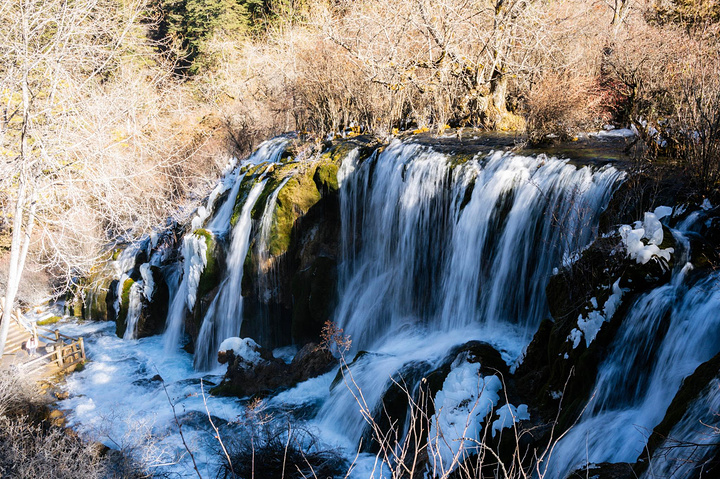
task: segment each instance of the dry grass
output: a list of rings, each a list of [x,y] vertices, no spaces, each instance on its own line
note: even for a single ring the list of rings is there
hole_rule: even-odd
[[[47,419],[49,411],[47,398],[41,395],[34,383],[10,370],[2,370],[0,374],[0,476],[10,478],[86,478],[90,479],[119,477],[136,478],[144,477],[136,463],[119,453],[106,455],[105,447],[100,444],[84,441],[71,430],[54,425]]]

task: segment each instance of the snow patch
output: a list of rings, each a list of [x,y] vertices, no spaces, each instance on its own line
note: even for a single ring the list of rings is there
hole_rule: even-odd
[[[530,415],[528,411],[528,406],[525,404],[521,404],[520,406],[516,407],[511,404],[506,404],[495,411],[499,418],[492,423],[492,437],[494,438],[497,432],[499,432],[503,429],[512,427],[517,421],[528,420],[530,419]]]
[[[261,363],[261,356],[259,351],[260,347],[253,339],[249,338],[230,337],[224,340],[220,345],[219,352],[233,351],[236,356],[240,358],[245,362],[254,365]]]
[[[660,219],[664,218],[672,213],[672,208],[665,206],[661,206],[656,208],[654,212],[646,212],[642,222],[638,221],[633,226],[627,225],[620,226],[619,231],[627,252],[628,256],[639,264],[646,264],[652,257],[657,256],[669,261],[671,255],[675,250],[672,248],[660,249],[658,245],[662,243],[664,238],[663,229]],[[646,238],[647,242],[642,241]]]
[[[621,128],[617,129],[613,128],[608,130],[609,129],[602,130],[594,134],[596,136],[599,138],[628,138],[636,136],[635,130],[628,128]]]
[[[597,310],[593,310],[588,313],[586,317],[578,316],[578,327],[572,330],[566,340],[573,342],[573,349],[577,348],[582,338],[585,337],[586,346],[588,348],[597,335],[604,322],[610,321],[615,313],[622,299],[623,291],[619,286],[620,278],[612,286],[612,293],[604,304],[602,311]],[[591,303],[594,307],[598,307],[596,298],[592,298]]]
[[[484,377],[480,375],[480,364],[464,362],[460,364],[453,364],[453,368],[445,380],[442,389],[435,395],[435,404],[436,414],[432,416],[428,442],[429,450],[435,470],[448,472],[456,467],[465,458],[465,449],[475,449],[481,433],[483,420],[492,410],[499,400],[498,392],[502,389],[502,383],[496,375]]]

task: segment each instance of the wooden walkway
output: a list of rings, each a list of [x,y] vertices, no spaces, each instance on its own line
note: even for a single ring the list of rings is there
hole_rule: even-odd
[[[5,350],[0,364],[0,368],[15,367],[25,375],[34,376],[39,380],[51,377],[73,369],[79,364],[86,360],[83,338],[74,338],[60,334],[59,331],[36,326],[34,322],[28,320],[17,310],[12,313]],[[25,347],[28,341],[34,334],[38,340],[38,346],[35,354],[30,355]],[[0,313],[2,310],[2,304],[0,304]]]

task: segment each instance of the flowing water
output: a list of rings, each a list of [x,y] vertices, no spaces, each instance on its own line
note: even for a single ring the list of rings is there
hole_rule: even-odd
[[[544,290],[553,267],[593,239],[598,218],[622,174],[612,167],[579,169],[563,161],[542,156],[530,157],[498,152],[456,166],[447,156],[418,145],[395,142],[378,155],[360,164],[343,164],[341,189],[343,261],[340,267],[341,290],[336,319],[353,341],[353,351],[371,350],[379,356],[367,356],[351,367],[352,388],[335,388],[319,413],[323,426],[352,444],[364,422],[353,390],[359,387],[371,412],[376,407],[392,375],[402,367],[419,361],[428,361],[427,372],[432,370],[452,346],[476,339],[493,344],[509,363],[517,358],[542,319],[548,315]]]
[[[252,155],[238,166],[225,174],[217,186],[210,195],[206,206],[200,208],[193,218],[191,228],[193,232],[202,226],[210,218],[205,229],[215,237],[223,237],[231,227],[231,220],[239,192],[245,178],[244,167],[266,163],[270,164],[278,162],[288,143],[286,138],[276,138],[262,143]],[[172,287],[170,305],[166,321],[165,344],[166,352],[179,348],[184,332],[184,324],[186,316],[194,307],[199,280],[205,266],[207,245],[204,238],[193,234],[184,236],[182,249],[183,265],[183,274],[172,282],[167,283]],[[251,225],[249,219],[250,206],[242,226],[243,230],[233,234],[233,238],[242,238],[245,234],[249,235]],[[212,362],[208,359],[209,349],[205,348],[201,354],[202,358],[198,360],[200,367],[207,368]],[[221,206],[216,210],[216,203],[221,194],[230,190]],[[242,261],[239,270],[235,268],[235,274],[242,276]],[[205,333],[208,338],[212,336],[209,325]],[[256,200],[262,190],[258,191],[254,188]],[[235,309],[227,313],[235,313]]]
[[[687,267],[677,272],[671,283],[652,290],[637,300],[624,321],[607,358],[600,366],[592,400],[583,417],[557,445],[548,466],[548,477],[562,477],[588,463],[615,462],[634,462],[641,454],[653,429],[663,418],[683,380],[701,364],[720,352],[720,301],[719,274],[713,274],[695,284],[688,285],[686,279]],[[711,406],[704,403],[706,413]]]
[[[492,344],[508,364],[516,362],[542,320],[549,316],[545,288],[553,270],[567,263],[596,237],[599,218],[624,174],[611,166],[578,167],[565,160],[497,151],[472,157],[449,155],[415,143],[395,140],[363,161],[357,149],[348,152],[339,170],[341,222],[340,234],[339,301],[333,317],[353,342],[348,357],[365,350],[345,373],[350,385],[330,386],[335,372],[309,380],[268,400],[268,404],[318,411],[306,421],[318,429],[323,440],[353,455],[366,421],[359,410],[374,411],[397,370],[419,365],[428,373],[438,366],[452,347],[477,339]],[[240,332],[243,307],[241,284],[252,235],[261,261],[259,284],[263,298],[271,298],[276,287],[268,248],[273,211],[286,179],[268,195],[260,222],[251,220],[253,210],[267,183],[258,173],[232,228],[229,224],[245,180],[243,165],[279,162],[288,140],[267,141],[247,160],[228,173],[196,216],[182,243],[182,261],[162,268],[171,294],[166,335],[125,342],[112,336],[111,325],[66,325],[73,334],[89,331],[91,362],[86,370],[69,378],[70,399],[64,401],[72,426],[118,446],[131,431],[128,418],[135,418],[160,438],[159,447],[178,459],[169,471],[192,471],[176,434],[171,402],[192,418],[203,414],[205,408],[198,396],[201,371],[214,370],[219,342]],[[579,423],[560,444],[547,465],[551,477],[558,477],[588,462],[635,461],[649,432],[662,418],[682,379],[720,349],[718,305],[717,275],[691,282],[681,253],[672,282],[648,292],[634,302],[606,360],[599,367],[595,398]],[[203,225],[217,239],[227,242],[227,267],[218,292],[205,314],[193,358],[181,350],[184,320],[196,303],[195,292],[204,266],[205,238],[191,233]],[[216,445],[199,419],[189,428],[204,467],[209,471]],[[211,413],[227,421],[242,415],[244,407],[236,400],[210,398]],[[353,477],[370,478],[374,457],[362,454]],[[171,399],[166,398],[156,373],[163,377]],[[132,401],[119,404],[116,389]],[[137,446],[151,441],[126,439]],[[111,410],[121,418],[104,418]],[[217,375],[205,378],[217,383]]]
[[[195,369],[200,370],[207,370],[217,364],[217,352],[220,344],[224,339],[238,335],[242,324],[242,310],[243,298],[240,293],[244,262],[248,252],[252,223],[251,213],[256,201],[264,189],[265,181],[260,181],[253,186],[243,207],[238,221],[233,230],[231,243],[227,261],[227,275],[220,287],[220,291],[216,296],[205,315],[195,348]]]

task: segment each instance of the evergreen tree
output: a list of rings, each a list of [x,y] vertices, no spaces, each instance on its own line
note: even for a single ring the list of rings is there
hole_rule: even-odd
[[[266,0],[165,0],[159,3],[160,22],[155,35],[159,38],[169,39],[178,58],[181,69],[194,73],[212,64],[212,59],[206,51],[207,40],[214,35],[221,35],[225,38],[232,38],[248,32],[256,21],[264,14],[266,7]]]

